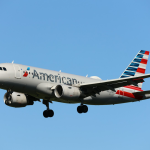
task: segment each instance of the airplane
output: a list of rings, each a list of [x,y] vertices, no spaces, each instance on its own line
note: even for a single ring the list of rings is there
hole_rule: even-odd
[[[4,103],[8,106],[17,108],[21,107],[25,107],[29,105],[33,105],[35,101],[42,101],[39,99],[43,99],[43,103],[47,109],[43,111],[43,116],[46,118],[54,116],[54,111],[49,108],[49,103],[52,103],[54,101],[64,103],[68,103],[72,104],[79,103],[81,104],[77,107],[77,111],[79,114],[88,112],[88,105],[111,105],[130,102],[134,102],[150,98],[150,91],[142,91],[142,85],[145,78],[149,78],[150,74],[145,74],[147,64],[149,55],[149,51],[144,50],[140,50],[136,56],[118,79],[107,80],[103,80],[97,76],[87,77],[70,74],[59,71],[55,71],[33,67],[19,64],[11,63],[4,63],[0,64],[0,88],[8,91],[4,94]]]

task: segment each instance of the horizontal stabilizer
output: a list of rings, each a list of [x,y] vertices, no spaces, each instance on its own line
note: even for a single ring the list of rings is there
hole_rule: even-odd
[[[134,94],[141,95],[150,94],[150,90],[147,91],[137,92],[132,93]]]

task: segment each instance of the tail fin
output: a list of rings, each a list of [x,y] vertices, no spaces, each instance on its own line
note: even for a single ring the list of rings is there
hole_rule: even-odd
[[[149,51],[141,50],[139,52],[133,60],[126,69],[120,77],[121,78],[123,78],[133,76],[141,75],[145,74],[145,72],[148,60],[149,55]],[[142,83],[139,83],[138,86],[139,87],[141,88],[142,87]]]

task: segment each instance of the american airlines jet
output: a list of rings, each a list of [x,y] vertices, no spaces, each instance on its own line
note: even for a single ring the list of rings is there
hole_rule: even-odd
[[[43,104],[45,104],[47,108],[43,113],[44,118],[53,117],[54,113],[52,109],[49,108],[49,103],[53,103],[51,102],[54,101],[65,103],[81,103],[77,108],[77,113],[87,113],[88,109],[86,104],[91,105],[107,105],[123,103],[132,102],[143,100],[150,98],[150,91],[142,91],[142,85],[145,78],[149,78],[150,74],[145,74],[149,53],[149,51],[141,50],[139,52],[120,77],[121,78],[110,80],[101,80],[98,76],[87,77],[70,74],[49,70],[18,64],[10,63],[4,63],[0,64],[0,88],[8,91],[6,93],[4,96],[4,102],[7,106],[16,107],[24,107],[28,105],[33,105],[35,101],[40,101],[40,99],[43,99]]]

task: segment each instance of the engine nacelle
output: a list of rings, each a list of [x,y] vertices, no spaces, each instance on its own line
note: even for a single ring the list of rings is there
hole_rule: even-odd
[[[10,93],[8,97],[8,93],[5,93],[4,98],[4,103],[9,106],[14,107],[25,107],[27,105],[33,105],[33,101],[29,101],[26,95],[22,93],[14,92],[11,94]]]
[[[71,99],[78,99],[80,97],[81,93],[79,89],[79,88],[66,85],[57,85],[55,88],[54,93],[57,98],[68,99],[68,100]]]

